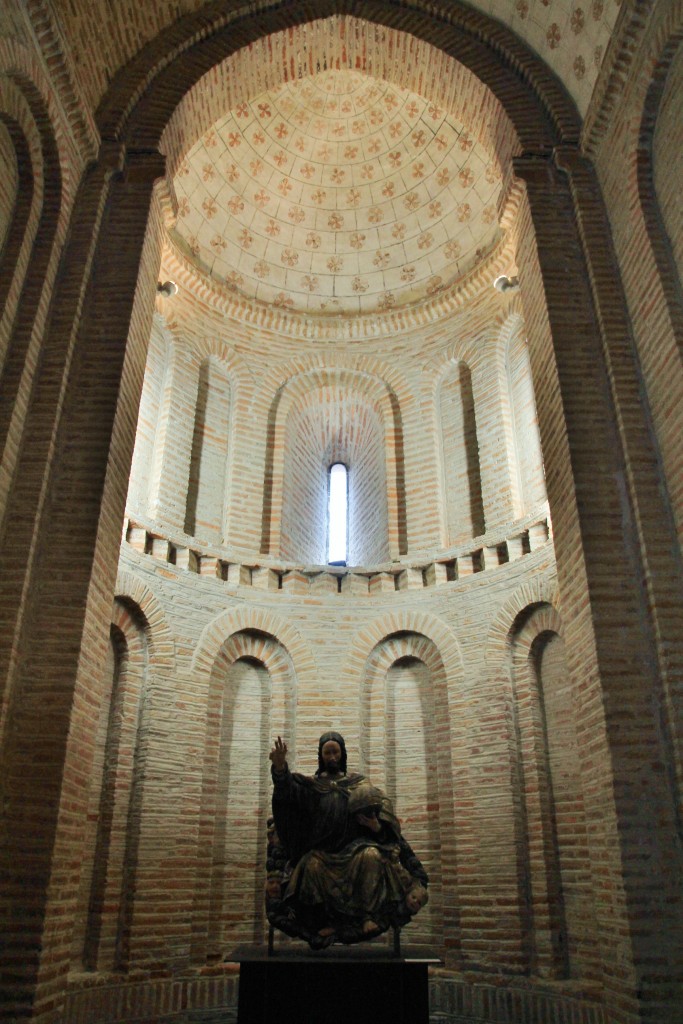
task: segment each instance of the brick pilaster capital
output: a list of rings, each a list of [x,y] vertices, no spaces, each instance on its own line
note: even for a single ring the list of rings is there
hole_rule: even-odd
[[[552,180],[555,174],[555,170],[550,155],[530,154],[523,154],[522,156],[514,157],[512,162],[515,175],[528,185],[546,187]]]
[[[554,154],[554,161],[557,168],[571,177],[581,173],[589,172],[591,169],[591,162],[574,146],[563,145],[555,147]]]
[[[152,184],[157,180],[165,175],[166,167],[166,157],[157,150],[128,149],[125,156],[124,175],[124,180],[128,183]]]
[[[98,152],[97,165],[103,174],[108,177],[123,170],[125,159],[125,146],[119,141],[104,139],[101,144]]]

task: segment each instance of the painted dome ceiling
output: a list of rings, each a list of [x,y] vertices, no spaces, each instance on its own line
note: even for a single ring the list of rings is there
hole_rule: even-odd
[[[468,272],[495,245],[500,236],[496,207],[502,185],[498,166],[462,124],[424,97],[353,71],[339,69],[292,82],[236,106],[194,145],[174,180],[179,209],[175,236],[181,248],[201,269],[249,299],[309,313],[361,314],[392,309],[435,295]]]

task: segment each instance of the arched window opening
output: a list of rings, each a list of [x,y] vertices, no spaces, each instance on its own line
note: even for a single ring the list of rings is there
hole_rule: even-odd
[[[346,565],[347,560],[348,540],[348,476],[347,467],[342,463],[335,463],[330,468],[328,474],[328,564],[339,565]]]

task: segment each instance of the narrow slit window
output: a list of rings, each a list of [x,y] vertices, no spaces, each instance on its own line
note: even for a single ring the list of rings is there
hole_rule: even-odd
[[[348,477],[346,465],[340,463],[335,463],[329,469],[328,533],[328,564],[346,564],[347,556],[348,489]]]

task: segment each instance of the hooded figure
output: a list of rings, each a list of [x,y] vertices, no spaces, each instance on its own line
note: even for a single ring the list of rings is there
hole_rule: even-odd
[[[286,747],[279,738],[271,753],[273,783],[273,816],[277,841],[269,844],[268,877],[266,903],[268,918],[272,924],[289,934],[305,938],[313,948],[321,948],[335,941],[350,943],[372,938],[390,927],[407,923],[426,901],[427,874],[404,838],[388,797],[360,774],[347,774],[346,742],[338,732],[325,732],[318,742],[318,769],[313,777],[290,772],[285,759]]]

